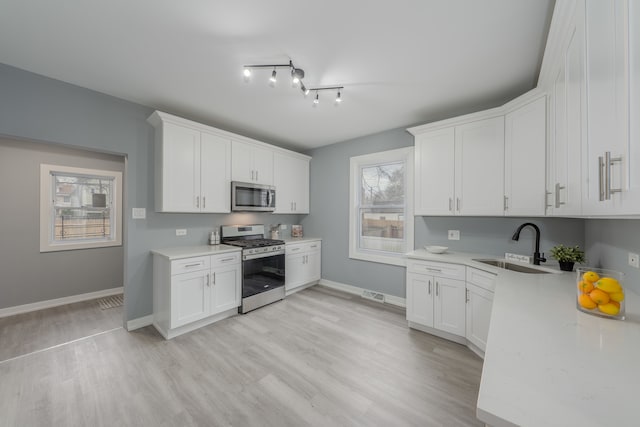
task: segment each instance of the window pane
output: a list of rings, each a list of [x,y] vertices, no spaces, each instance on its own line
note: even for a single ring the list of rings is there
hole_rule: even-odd
[[[360,244],[361,249],[401,253],[405,252],[404,234],[405,216],[403,210],[393,209],[361,209],[360,219],[361,223]]]
[[[53,233],[54,241],[112,239],[112,212],[111,207],[112,201],[111,196],[114,179],[110,177],[66,175],[54,174],[55,197],[54,206],[54,228]]]
[[[361,197],[360,201],[361,205],[369,206],[373,205],[377,206],[381,205],[385,206],[394,205],[404,205],[404,183],[405,167],[404,162],[398,162],[373,166],[369,166],[361,168]]]

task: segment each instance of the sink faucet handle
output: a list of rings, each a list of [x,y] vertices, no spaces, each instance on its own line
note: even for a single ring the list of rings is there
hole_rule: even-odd
[[[539,261],[542,262],[546,262],[547,260],[544,255],[544,253],[541,253],[539,257]]]

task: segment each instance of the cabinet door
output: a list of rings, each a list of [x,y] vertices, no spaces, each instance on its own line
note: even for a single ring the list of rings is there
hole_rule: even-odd
[[[545,216],[545,177],[546,145],[546,98],[542,97],[510,113],[505,116],[505,175],[504,179],[505,187],[505,216]]]
[[[413,273],[407,273],[406,284],[407,288],[406,292],[407,296],[407,320],[413,322],[430,327],[434,327],[434,297],[435,287],[434,278],[431,276]]]
[[[241,302],[241,264],[234,264],[219,267],[212,270],[211,297],[211,315],[216,314],[239,306]]]
[[[295,173],[293,181],[293,192],[294,212],[297,214],[309,214],[309,160],[295,158],[293,164],[293,169]],[[278,190],[276,185],[276,195]]]
[[[321,279],[321,257],[320,242],[314,242],[309,245],[310,250],[306,256],[307,282],[317,281]]]
[[[255,173],[255,182],[265,185],[273,185],[273,170],[274,166],[273,151],[261,147],[255,146],[253,149],[253,161]]]
[[[285,260],[285,291],[288,291],[304,284],[307,277],[306,254],[304,253],[294,253],[286,255]]]
[[[230,212],[230,206],[231,156],[231,141],[212,134],[201,133],[200,169],[201,173],[200,177],[201,199],[200,207],[202,212],[207,212],[226,213]]]
[[[256,182],[255,175],[255,171],[253,165],[253,146],[244,142],[236,141],[232,141],[232,181],[249,182]]]
[[[625,214],[640,214],[640,120],[637,120],[640,116],[640,4],[636,1],[628,1],[628,25],[629,33],[628,37],[629,73],[629,137],[627,153],[628,163],[628,173],[623,184],[627,189],[621,194],[622,202],[622,209]]]
[[[436,277],[435,280],[434,327],[458,336],[465,336],[465,282],[463,281]]]
[[[210,274],[209,270],[196,271],[198,272],[180,274],[172,276],[171,281],[171,328],[175,328],[201,319],[209,315],[210,307]]]
[[[423,134],[416,137],[415,144],[415,204],[414,215],[453,215],[454,183],[455,132],[453,127]]]
[[[456,196],[455,205],[456,214],[463,215],[504,215],[504,116],[469,123],[455,128],[455,192]]]
[[[156,206],[157,210],[163,212],[200,212],[200,131],[168,123],[163,123],[162,156],[162,165],[155,165],[162,168],[162,200],[160,206]]]
[[[554,88],[554,95],[556,100],[555,111],[555,136],[554,167],[555,185],[553,190],[554,204],[553,212],[555,216],[573,216],[581,214],[581,175],[583,126],[586,124],[584,103],[585,99],[584,78],[584,14],[583,3],[578,2],[573,17],[570,31],[563,57],[563,63]]]
[[[491,312],[493,297],[493,293],[471,284],[467,283],[466,325],[466,339],[483,351],[485,351],[489,328]]]

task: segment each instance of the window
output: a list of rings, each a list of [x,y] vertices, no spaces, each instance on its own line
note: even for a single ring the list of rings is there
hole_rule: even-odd
[[[40,251],[45,252],[114,246],[122,245],[121,213],[122,209],[122,172],[87,169],[41,164],[40,212]]]
[[[413,250],[413,210],[412,206],[413,190],[413,148],[410,147],[350,158],[350,247],[349,254],[350,258],[399,265],[404,265],[404,253]]]

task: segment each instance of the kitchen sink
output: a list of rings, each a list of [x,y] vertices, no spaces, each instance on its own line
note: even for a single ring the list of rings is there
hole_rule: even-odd
[[[555,272],[545,269],[538,267],[532,267],[499,259],[472,259],[475,261],[507,270],[523,273],[532,274],[550,274]]]

